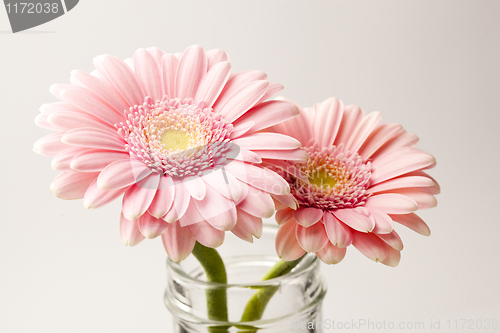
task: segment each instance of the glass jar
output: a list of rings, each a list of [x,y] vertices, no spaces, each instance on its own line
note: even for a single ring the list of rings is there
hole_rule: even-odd
[[[278,261],[274,244],[277,226],[265,226],[261,238],[248,243],[236,237],[231,233],[226,233],[226,239],[221,247],[217,249],[226,266],[228,284],[206,282],[204,270],[199,263],[192,255],[180,263],[167,262],[167,286],[165,294],[165,304],[172,314],[175,333],[228,332],[251,332],[270,333],[299,331],[320,332],[322,319],[321,308],[326,289],[326,285],[320,273],[320,263],[315,255],[309,254],[289,273],[280,277],[265,281],[260,281],[261,277]],[[261,319],[257,321],[245,322],[240,321],[247,302],[261,288],[274,288],[276,292],[267,305]],[[209,320],[207,313],[207,291],[225,289],[227,296],[228,322]]]

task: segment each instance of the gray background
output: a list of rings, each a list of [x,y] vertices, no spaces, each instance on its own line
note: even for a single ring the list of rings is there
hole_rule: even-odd
[[[341,321],[369,319],[375,322],[424,322],[429,331],[431,321],[441,321],[441,332],[447,332],[447,320],[469,319],[482,321],[500,318],[499,258],[500,247],[499,190],[500,140],[498,99],[500,84],[500,1],[233,1],[109,1],[87,0],[81,2],[69,13],[51,22],[22,33],[10,34],[6,12],[0,9],[0,67],[1,157],[0,288],[0,332],[169,332],[171,319],[162,302],[165,279],[165,254],[159,239],[144,242],[135,248],[124,247],[119,239],[118,224],[120,201],[94,211],[84,210],[81,200],[65,202],[54,197],[49,190],[50,181],[58,174],[50,168],[50,159],[31,152],[33,143],[48,131],[35,127],[34,119],[41,104],[57,100],[47,90],[52,83],[69,83],[69,74],[72,69],[91,70],[93,56],[108,53],[123,58],[130,57],[137,48],[155,46],[170,52],[182,51],[191,44],[201,44],[205,49],[220,48],[229,52],[234,70],[259,69],[268,73],[270,80],[285,85],[283,95],[307,107],[334,95],[346,103],[359,105],[366,111],[382,110],[385,122],[398,122],[421,138],[419,147],[434,154],[439,164],[430,172],[442,185],[438,208],[420,213],[432,229],[432,236],[427,238],[403,228],[398,228],[405,244],[400,265],[394,269],[367,260],[352,247],[341,264],[322,268],[329,287],[323,313],[325,318]]]

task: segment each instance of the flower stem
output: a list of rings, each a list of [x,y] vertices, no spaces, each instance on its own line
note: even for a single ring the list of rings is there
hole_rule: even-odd
[[[265,309],[269,301],[279,288],[279,286],[266,286],[264,287],[260,287],[258,291],[254,294],[248,302],[242,315],[241,322],[255,321],[261,319]],[[261,281],[265,281],[282,276],[290,272],[295,267],[296,267],[305,256],[305,253],[303,256],[293,261],[284,261],[281,259],[268,270],[262,278]],[[238,328],[243,330],[242,332],[250,333],[257,332],[257,328],[250,326],[239,326]]]
[[[227,277],[225,267],[222,259],[215,249],[206,247],[197,242],[196,243],[192,253],[202,266],[206,274],[207,282],[213,282],[223,284],[227,284]],[[225,287],[219,287],[221,288],[213,287],[206,289],[207,306],[208,318],[212,320],[228,322],[227,296]],[[223,326],[213,327],[209,327],[209,332],[214,333],[219,333],[228,332],[229,326]]]

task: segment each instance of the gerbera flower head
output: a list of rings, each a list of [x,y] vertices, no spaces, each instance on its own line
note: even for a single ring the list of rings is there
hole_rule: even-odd
[[[248,241],[261,235],[263,218],[272,216],[276,204],[295,208],[295,202],[289,193],[288,183],[276,173],[264,167],[284,159],[301,161],[308,157],[299,149],[300,141],[285,135],[261,131],[299,114],[297,106],[285,101],[265,101],[283,88],[280,84],[268,83],[265,73],[258,71],[232,73],[227,54],[220,50],[205,51],[200,46],[191,46],[183,53],[169,54],[155,48],[137,50],[132,58],[124,61],[105,54],[94,59],[95,70],[91,74],[76,70],[71,73],[71,83],[51,86],[51,91],[61,102],[43,105],[35,123],[54,132],[36,142],[35,152],[53,157],[52,167],[63,172],[52,182],[51,189],[59,197],[65,199],[83,199],[86,208],[97,208],[123,195],[123,203],[120,224],[121,237],[125,244],[133,246],[146,238],[154,238],[160,235],[168,255],[175,261],[183,260],[192,250],[196,241],[206,246],[216,247],[222,244],[226,230]]]
[[[329,264],[339,263],[344,257],[348,246],[352,245],[369,258],[390,266],[396,266],[399,262],[403,243],[393,227],[395,222],[402,224],[423,235],[430,235],[429,227],[414,213],[417,209],[434,208],[437,203],[434,195],[439,193],[439,185],[422,170],[434,167],[436,161],[432,156],[416,148],[418,139],[415,135],[405,132],[400,124],[381,124],[381,113],[374,112],[367,115],[357,106],[344,106],[342,102],[334,98],[330,98],[310,109],[300,109],[300,116],[273,127],[274,132],[292,136],[301,142],[308,157],[306,162],[297,161],[289,163],[290,172],[280,171],[290,185],[291,191],[300,206],[296,211],[286,207],[277,210],[276,219],[281,226],[276,239],[276,248],[279,256],[288,261],[297,259],[306,252],[316,253],[321,260]]]

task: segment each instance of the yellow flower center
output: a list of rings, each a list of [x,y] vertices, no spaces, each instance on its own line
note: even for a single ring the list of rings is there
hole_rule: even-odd
[[[309,175],[310,183],[319,187],[323,187],[324,188],[329,187],[333,188],[337,183],[337,178],[331,175],[326,169],[322,168],[321,169],[317,169],[310,173]]]
[[[184,130],[172,129],[172,128],[163,132],[161,135],[160,141],[163,145],[165,149],[170,150],[180,150],[184,151],[190,148],[190,143],[192,136],[187,133],[188,132]]]
[[[359,154],[346,152],[343,145],[339,147],[333,146],[324,149],[315,145],[303,149],[309,154],[308,162],[299,162],[295,164],[296,168],[308,176],[308,182],[292,174],[285,172],[281,173],[290,185],[291,192],[300,204],[304,206],[330,210],[345,208],[352,208],[364,205],[367,199],[371,194],[367,192],[370,185],[371,173],[371,162],[365,162]]]
[[[226,163],[226,154],[231,148],[231,134],[233,130],[232,124],[226,122],[221,114],[215,112],[209,108],[202,108],[191,99],[184,100],[176,99],[170,99],[166,96],[160,101],[155,102],[148,96],[142,105],[137,105],[125,111],[126,121],[117,125],[117,132],[126,142],[125,147],[132,158],[142,162],[154,171],[164,175],[168,175],[179,179],[189,176],[200,175],[203,170]]]

